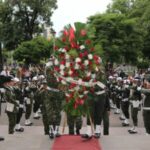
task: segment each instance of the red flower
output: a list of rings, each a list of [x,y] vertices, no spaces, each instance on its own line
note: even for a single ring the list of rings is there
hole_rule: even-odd
[[[81,52],[79,55],[80,58],[83,58],[84,56],[83,52],[82,54]]]
[[[67,51],[69,51],[69,47],[67,46],[66,46],[63,48]]]
[[[74,109],[77,109],[78,105],[75,101],[74,105]]]
[[[94,47],[93,47],[89,50],[94,51]]]
[[[92,65],[92,61],[89,61],[89,65]]]
[[[66,42],[66,38],[64,36],[62,39],[62,42]]]
[[[65,59],[64,61],[63,59],[60,63],[60,64],[65,65],[66,63]]]
[[[56,45],[54,48],[54,50],[58,50],[59,49]]]
[[[88,51],[84,51],[84,56],[87,56],[88,55]]]
[[[70,42],[74,40],[75,38],[74,29],[71,27],[69,30],[69,40]]]
[[[59,72],[60,70],[58,66],[55,66],[54,69],[56,72]]]
[[[63,32],[64,36],[68,36],[69,34],[67,30],[64,30]]]
[[[91,44],[91,40],[87,40],[84,42],[88,45]]]

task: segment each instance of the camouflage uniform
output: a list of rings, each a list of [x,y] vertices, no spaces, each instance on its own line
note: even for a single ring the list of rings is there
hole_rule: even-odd
[[[54,93],[56,92],[50,90],[50,88],[48,87],[45,89],[41,89],[39,92],[40,103],[43,119],[44,128],[45,134],[48,134],[49,132],[49,128],[50,130],[49,126],[52,125],[59,126],[60,122],[60,118],[61,118],[60,114],[61,108],[61,102],[58,98],[57,100]]]
[[[32,91],[29,86],[30,85],[25,85],[25,87],[23,89],[23,95],[26,108],[25,116],[26,122],[25,120],[25,125],[32,125],[31,121],[30,123],[30,118],[32,111],[32,106],[33,100]]]
[[[20,87],[19,86],[15,86],[14,89],[15,96],[18,104],[19,104],[19,109],[17,113],[16,124],[17,125],[19,126],[16,128],[16,132],[17,131],[19,130],[20,132],[21,127],[20,126],[20,122],[23,112],[24,103],[23,98],[22,92]]]
[[[14,90],[12,87],[6,87],[6,99],[7,103],[6,110],[8,116],[9,126],[9,134],[13,134],[14,133],[14,129],[16,124],[16,118],[18,110],[19,104],[17,102],[15,97]],[[7,108],[10,106],[8,105],[12,105],[13,108],[11,109]]]

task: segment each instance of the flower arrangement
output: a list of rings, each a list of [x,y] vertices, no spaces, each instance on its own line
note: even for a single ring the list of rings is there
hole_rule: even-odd
[[[99,74],[102,61],[102,60],[99,55],[96,54],[95,46],[94,46],[93,42],[90,38],[89,34],[86,29],[85,24],[79,23],[75,23],[74,28],[71,26],[66,27],[62,32],[60,39],[57,39],[56,44],[54,49],[53,60],[53,68],[56,76],[59,82],[67,87],[66,98],[66,102],[65,109],[75,115],[78,114],[82,114],[84,110],[87,97],[87,94],[91,91],[92,91],[94,83],[96,82],[96,79]]]

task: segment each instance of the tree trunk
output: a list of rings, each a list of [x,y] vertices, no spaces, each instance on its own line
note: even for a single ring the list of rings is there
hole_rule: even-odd
[[[3,61],[2,50],[1,41],[0,43],[0,73],[3,69]]]

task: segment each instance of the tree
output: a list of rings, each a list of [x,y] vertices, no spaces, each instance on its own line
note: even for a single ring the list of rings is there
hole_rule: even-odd
[[[112,3],[108,5],[107,13],[111,13],[124,14],[128,15],[133,6],[133,4],[135,0],[112,0]]]
[[[51,54],[53,49],[53,41],[51,40],[52,41],[48,41],[44,38],[42,37],[38,37],[34,39],[33,40],[21,43],[22,44],[18,46],[18,47],[14,52],[14,59],[18,60],[19,61],[23,61],[26,63],[24,64],[28,64],[32,63],[36,64],[43,60],[43,61],[50,57]]]
[[[142,38],[140,30],[139,31],[136,27],[136,20],[128,18],[124,14],[110,13],[107,13],[103,14],[98,14],[94,16],[89,17],[88,22],[89,24],[95,28],[95,42],[101,44],[104,50],[105,56],[107,60],[114,62],[120,62],[135,63],[137,60],[138,56],[140,52],[139,52],[142,46]]]
[[[21,42],[30,40],[34,37],[32,36],[38,35],[42,32],[43,24],[50,25],[52,25],[51,18],[53,11],[57,8],[56,4],[57,0],[4,0],[6,1],[0,0],[0,39],[6,49],[11,50],[16,49],[17,47]],[[2,60],[2,55],[1,55],[0,56],[0,60]],[[1,51],[0,49],[0,55]]]

